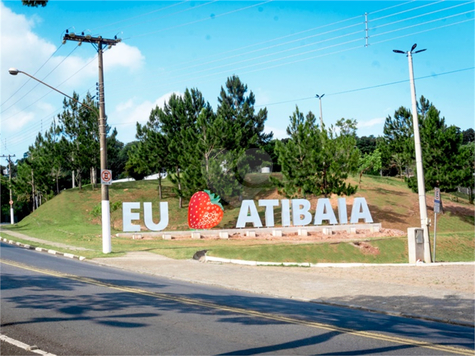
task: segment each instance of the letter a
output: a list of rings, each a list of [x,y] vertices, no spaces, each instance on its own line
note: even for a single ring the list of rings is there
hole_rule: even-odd
[[[253,200],[243,200],[241,206],[236,227],[241,228],[245,227],[246,223],[252,223],[254,227],[262,227],[262,223],[259,216],[257,209]]]
[[[354,201],[351,214],[350,223],[353,224],[357,224],[359,220],[360,219],[364,219],[365,223],[372,223],[373,221],[372,217],[370,212],[365,198],[361,197],[356,197]]]

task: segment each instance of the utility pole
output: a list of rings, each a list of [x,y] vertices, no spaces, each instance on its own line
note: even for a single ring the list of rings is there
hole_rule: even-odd
[[[104,170],[107,170],[107,160],[106,127],[104,88],[103,59],[103,50],[104,46],[108,46],[110,48],[120,42],[122,40],[117,38],[111,39],[106,39],[101,36],[95,37],[89,35],[70,33],[66,29],[66,33],[63,38],[63,43],[69,40],[79,42],[80,46],[83,42],[90,43],[97,49],[98,55],[99,83],[99,125],[100,147],[100,161],[101,175]],[[111,253],[111,239],[110,216],[109,188],[107,184],[101,184],[102,214],[102,231],[103,253]]]
[[[431,263],[431,256],[429,234],[429,223],[426,200],[424,175],[422,154],[420,138],[419,127],[416,92],[415,87],[412,55],[415,54],[426,51],[425,49],[414,51],[418,44],[414,44],[410,51],[405,52],[400,50],[393,50],[394,53],[403,54],[407,55],[408,61],[410,82],[412,109],[414,140],[418,189],[419,201],[420,219],[421,229],[423,230],[424,240],[424,262]]]
[[[321,130],[323,130],[323,126],[324,126],[323,122],[322,105],[322,99],[325,94],[321,94],[321,95],[316,94],[316,98],[320,99],[319,100],[320,112],[320,118]]]
[[[14,212],[13,205],[12,186],[12,182],[11,184],[12,178],[11,161],[11,157],[15,157],[15,155],[2,155],[0,157],[4,157],[8,159],[9,167],[9,195],[10,201],[9,199],[10,209],[10,217],[11,223],[13,226],[14,222]]]

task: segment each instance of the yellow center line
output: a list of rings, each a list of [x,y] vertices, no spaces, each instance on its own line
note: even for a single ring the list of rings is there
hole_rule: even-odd
[[[293,324],[302,325],[314,328],[338,332],[371,339],[395,343],[410,346],[417,347],[463,355],[474,356],[473,350],[431,343],[408,338],[404,338],[381,334],[373,332],[361,331],[353,329],[335,326],[328,324],[299,319],[290,317],[247,309],[221,305],[215,303],[203,301],[181,296],[176,296],[129,287],[112,284],[93,279],[30,266],[25,264],[8,260],[0,259],[1,263],[30,271],[55,277],[68,279],[115,290],[147,296],[158,299],[172,301],[180,303],[214,309],[276,321]]]

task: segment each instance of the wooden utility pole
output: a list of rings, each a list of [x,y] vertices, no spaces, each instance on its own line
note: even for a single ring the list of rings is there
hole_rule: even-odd
[[[70,33],[66,29],[66,33],[63,38],[63,44],[67,41],[74,41],[79,42],[79,46],[83,43],[90,43],[97,49],[98,55],[99,82],[99,122],[100,156],[101,176],[103,171],[107,170],[107,155],[106,132],[106,119],[105,110],[104,87],[103,60],[103,52],[104,46],[108,46],[110,48],[120,42],[122,40],[117,38],[111,39],[106,39],[101,36],[95,37],[89,35]],[[103,253],[111,253],[111,248],[110,209],[108,184],[101,184],[102,212],[102,231]]]

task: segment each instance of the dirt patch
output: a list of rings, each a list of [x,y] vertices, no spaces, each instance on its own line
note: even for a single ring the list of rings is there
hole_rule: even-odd
[[[350,245],[352,245],[359,249],[365,255],[378,255],[380,252],[379,248],[371,245],[369,242],[361,241],[362,242],[356,241],[358,242],[354,242]]]

